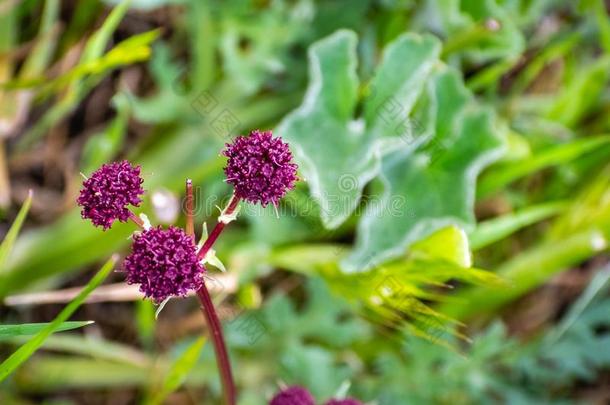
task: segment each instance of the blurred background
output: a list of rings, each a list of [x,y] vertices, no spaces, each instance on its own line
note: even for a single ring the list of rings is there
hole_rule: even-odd
[[[1,0],[0,5],[0,217],[0,324],[50,323],[113,254],[126,255],[133,226],[119,223],[105,233],[82,219],[75,202],[83,178],[104,163],[124,159],[141,165],[147,193],[142,208],[154,224],[183,226],[184,179],[194,179],[198,235],[205,221],[211,227],[232,191],[224,181],[222,147],[234,137],[254,129],[272,129],[291,144],[302,180],[276,210],[244,205],[238,220],[224,232],[215,248],[227,271],[209,267],[210,287],[225,329],[242,405],[265,405],[281,384],[303,384],[322,402],[343,390],[369,404],[610,404],[610,268],[607,242],[610,237],[610,2],[602,0],[327,0],[135,0],[128,2],[89,0]],[[199,338],[207,330],[195,298],[172,299],[155,318],[156,307],[125,282],[119,261],[106,280],[86,298],[69,320],[94,322],[49,336],[29,359],[0,384],[1,404],[221,404],[221,392],[211,344]],[[33,337],[25,328],[16,333],[0,328],[0,361]]]

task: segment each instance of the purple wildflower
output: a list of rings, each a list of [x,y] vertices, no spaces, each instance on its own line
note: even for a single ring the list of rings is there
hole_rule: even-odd
[[[143,180],[140,176],[140,166],[132,166],[127,160],[104,165],[83,182],[83,188],[77,201],[78,205],[82,206],[81,217],[91,219],[94,225],[103,227],[104,230],[108,229],[116,219],[126,223],[130,215],[127,205],[139,206],[142,201],[140,197],[144,192],[142,186]]]
[[[293,161],[293,157],[288,145],[278,137],[274,138],[271,131],[261,132],[255,129],[247,137],[239,136],[223,150],[223,154],[229,158],[225,170],[228,182],[234,186],[236,196],[252,203],[260,202],[264,206],[270,203],[276,205],[288,190],[292,189],[297,178],[296,174],[297,166]]]
[[[170,226],[167,230],[157,227],[135,234],[131,254],[125,258],[124,265],[127,275],[127,284],[140,284],[140,291],[158,303],[171,296],[183,296],[190,290],[197,290],[202,286],[204,269],[197,257],[195,244],[192,238],[185,233],[182,229]]]
[[[299,386],[293,386],[284,390],[279,393],[270,401],[269,405],[315,405],[315,401],[311,394],[306,389]]]
[[[348,398],[344,399],[332,399],[328,401],[327,401],[326,405],[363,405],[362,402],[352,398]]]

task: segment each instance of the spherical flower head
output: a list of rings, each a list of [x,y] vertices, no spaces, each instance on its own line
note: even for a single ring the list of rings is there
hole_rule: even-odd
[[[165,229],[155,227],[134,235],[131,254],[125,258],[124,267],[127,274],[127,284],[140,284],[140,291],[147,297],[152,298],[155,302],[159,303],[172,296],[183,296],[190,290],[197,290],[202,286],[204,269],[197,257],[196,248],[193,239],[180,228],[172,227]]]
[[[332,399],[327,402],[326,405],[363,405],[363,403],[355,399],[351,398],[348,398],[344,399]]]
[[[279,393],[270,401],[269,405],[315,405],[315,401],[309,391],[302,387],[298,386],[293,386],[284,390]]]
[[[297,165],[293,161],[293,157],[288,145],[278,137],[274,137],[270,131],[261,132],[255,129],[247,137],[239,136],[222,151],[228,160],[225,170],[228,182],[234,186],[236,196],[252,203],[261,203],[263,207],[270,203],[277,205],[278,201],[293,187],[296,180]]]
[[[89,218],[95,226],[100,226],[105,230],[111,227],[112,223],[117,219],[122,222],[126,222],[130,214],[127,205],[139,206],[142,201],[140,197],[144,192],[142,186],[143,180],[140,176],[140,166],[132,166],[127,160],[103,165],[83,182],[83,187],[77,200],[78,205],[82,207],[81,215],[84,219]]]

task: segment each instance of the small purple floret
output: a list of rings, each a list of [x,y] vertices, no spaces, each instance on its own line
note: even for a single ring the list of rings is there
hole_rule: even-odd
[[[315,405],[315,401],[309,391],[302,387],[298,386],[293,386],[284,390],[279,393],[270,401],[269,405]]]
[[[326,405],[363,405],[363,403],[355,399],[351,398],[348,398],[344,399],[332,399],[327,402]]]
[[[288,191],[292,189],[297,178],[296,174],[297,166],[293,161],[293,157],[288,145],[278,137],[274,137],[270,131],[261,132],[255,129],[247,137],[239,136],[223,150],[223,155],[229,158],[225,170],[228,182],[234,186],[236,196],[252,203],[261,203],[263,207],[270,203],[277,205],[279,201]]]
[[[130,212],[127,205],[139,206],[142,201],[140,197],[144,192],[142,186],[143,180],[140,176],[140,166],[132,166],[127,160],[103,165],[83,182],[83,187],[77,200],[78,205],[82,207],[81,215],[84,219],[88,218],[97,226],[101,226],[105,230],[111,227],[112,223],[117,219],[122,222],[126,222],[129,218]]]
[[[155,302],[159,303],[172,296],[183,296],[190,290],[197,290],[202,286],[204,269],[197,257],[195,245],[192,238],[185,233],[182,229],[171,226],[167,229],[156,227],[134,235],[131,254],[125,258],[124,267],[127,274],[127,284],[140,284],[140,291],[147,297],[152,298]]]

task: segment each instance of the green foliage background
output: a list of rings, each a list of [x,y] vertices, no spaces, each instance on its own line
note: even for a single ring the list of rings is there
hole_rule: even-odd
[[[156,321],[153,305],[136,297],[122,303],[81,304],[108,273],[108,257],[126,251],[133,226],[123,223],[104,233],[82,220],[74,201],[82,178],[105,162],[126,158],[142,166],[148,195],[142,209],[154,223],[185,223],[182,215],[168,220],[153,197],[166,196],[179,213],[185,177],[197,184],[197,222],[213,223],[230,190],[223,180],[223,160],[217,153],[232,136],[256,128],[271,129],[291,143],[302,180],[277,209],[244,206],[239,219],[222,236],[217,249],[236,288],[224,284],[215,298],[223,315],[242,405],[265,404],[281,382],[308,386],[320,402],[347,388],[349,394],[377,404],[606,403],[610,362],[610,314],[608,250],[610,235],[610,89],[610,16],[604,0],[373,0],[289,1],[135,0],[131,2],[50,0],[10,2],[0,2],[0,204],[6,233],[0,249],[0,360],[0,403],[92,403],[124,400],[129,403],[221,403],[212,347],[200,337],[203,323],[193,298],[171,301]],[[30,302],[32,310],[10,303],[15,295],[83,285],[105,261],[101,271],[58,317],[32,313],[45,304]],[[49,185],[47,151],[62,132],[67,162],[59,185]],[[60,208],[43,206],[49,189],[62,196]],[[23,196],[24,183],[36,189],[33,201]],[[124,320],[112,325],[112,313]],[[121,274],[108,276],[120,284]]]

